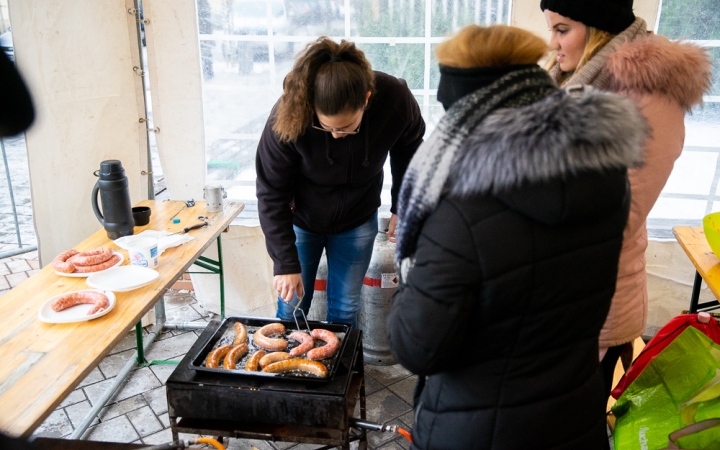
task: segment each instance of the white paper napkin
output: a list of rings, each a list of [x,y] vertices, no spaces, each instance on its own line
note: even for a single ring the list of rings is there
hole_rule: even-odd
[[[175,247],[190,241],[194,238],[187,233],[183,234],[172,234],[168,231],[146,230],[136,235],[126,236],[117,239],[113,242],[123,249],[128,250],[129,246],[128,244],[134,239],[141,237],[158,239],[158,254],[160,255],[168,248]]]

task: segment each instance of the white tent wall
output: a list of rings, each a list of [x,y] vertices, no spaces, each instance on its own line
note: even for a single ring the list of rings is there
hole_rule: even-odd
[[[147,168],[146,134],[138,119],[144,116],[141,81],[131,69],[139,63],[133,17],[128,14],[126,0],[83,1],[79,0],[10,0],[9,5],[17,65],[27,81],[33,96],[37,114],[36,122],[26,135],[34,218],[41,262],[46,265],[57,254],[74,246],[102,227],[90,207],[90,195],[96,180],[93,174],[105,159],[117,159],[122,162],[129,180],[133,203],[147,197],[147,179],[140,173]]]
[[[161,130],[155,134],[161,163],[170,198],[177,200],[201,199],[205,182],[205,152],[199,42],[195,0],[144,0],[143,5],[144,18],[149,21],[145,26],[152,104],[153,126]]]
[[[222,233],[222,251],[225,282],[225,315],[239,315],[263,317],[273,317],[276,313],[276,292],[273,286],[273,264],[266,251],[264,236],[260,227],[231,226],[228,233]],[[219,275],[209,274],[192,274],[192,280],[198,302],[204,310],[219,314],[220,306]],[[217,260],[217,246],[211,245],[205,253],[206,257]],[[206,270],[192,265],[191,271],[203,272]]]

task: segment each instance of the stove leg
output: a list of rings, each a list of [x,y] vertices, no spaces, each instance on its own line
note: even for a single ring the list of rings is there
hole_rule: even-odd
[[[361,378],[360,393],[360,412],[361,420],[366,420],[366,394],[364,374],[364,361],[362,349],[362,341],[360,341],[360,352],[358,357],[359,361],[358,367]],[[361,431],[361,436],[358,442],[358,450],[367,450],[367,433],[364,427]]]
[[[170,427],[171,428],[172,440],[174,442],[178,441],[179,438],[176,426],[176,419],[173,417],[169,417]]]

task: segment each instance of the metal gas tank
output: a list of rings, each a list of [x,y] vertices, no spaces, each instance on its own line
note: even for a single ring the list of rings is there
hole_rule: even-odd
[[[315,279],[314,292],[310,309],[308,315],[308,320],[319,321],[325,321],[327,312],[327,281],[328,273],[326,253],[324,249],[318,266],[318,267]]]
[[[363,332],[363,350],[365,362],[374,365],[393,365],[395,361],[391,354],[387,335],[386,320],[389,314],[392,297],[398,287],[398,280],[394,264],[395,243],[390,242],[386,234],[390,220],[390,214],[383,214],[378,217],[379,229],[374,244],[373,255],[361,289],[361,304],[358,322],[358,326]]]

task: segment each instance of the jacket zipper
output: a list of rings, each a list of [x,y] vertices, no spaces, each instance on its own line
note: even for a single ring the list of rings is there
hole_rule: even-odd
[[[353,154],[352,150],[352,146],[348,142],[348,166],[346,182],[342,189],[338,202],[335,215],[333,219],[333,224],[332,228],[335,233],[338,231],[337,224],[341,216],[344,209],[344,205],[346,198],[347,191],[349,183],[352,181],[352,158]]]

